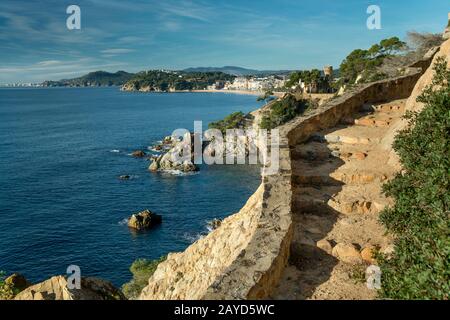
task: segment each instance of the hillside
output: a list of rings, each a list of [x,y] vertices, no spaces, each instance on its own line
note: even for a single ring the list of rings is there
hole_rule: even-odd
[[[278,75],[283,74],[288,74],[293,71],[287,70],[260,70],[250,69],[234,66],[225,66],[223,67],[201,67],[189,68],[182,70],[185,72],[220,72],[236,76],[246,76],[255,75],[260,76],[276,74]]]
[[[217,81],[232,81],[236,77],[234,76],[220,72],[197,72],[175,71],[150,70],[138,73],[123,86],[121,90],[128,91],[154,91],[158,92],[177,91],[203,90]]]
[[[119,71],[115,73],[111,73],[103,71],[95,71],[81,77],[70,79],[64,79],[57,81],[45,81],[41,84],[46,87],[75,87],[98,86],[118,86],[122,85],[129,80],[135,75],[124,71]]]

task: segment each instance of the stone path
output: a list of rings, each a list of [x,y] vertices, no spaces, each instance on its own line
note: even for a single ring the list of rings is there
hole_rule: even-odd
[[[405,100],[399,100],[367,108],[354,118],[344,119],[340,125],[332,129],[316,133],[307,143],[297,146],[292,152],[294,200],[293,208],[294,222],[294,238],[291,248],[290,264],[285,270],[283,277],[272,298],[277,299],[374,299],[377,293],[368,289],[364,281],[363,271],[374,261],[371,253],[376,248],[386,252],[390,247],[390,240],[385,235],[383,227],[377,222],[380,211],[391,202],[381,194],[381,186],[395,175],[396,170],[388,165],[388,152],[380,148],[380,141],[394,123],[400,119],[404,111]]]

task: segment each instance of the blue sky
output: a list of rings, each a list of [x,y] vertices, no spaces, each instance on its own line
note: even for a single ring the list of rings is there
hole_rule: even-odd
[[[356,48],[365,48],[386,37],[396,35],[404,38],[408,30],[442,32],[447,22],[447,14],[450,10],[449,0],[372,0],[275,0],[239,0],[192,1],[184,0],[165,1],[139,0],[73,0],[69,1],[53,0],[36,1],[14,0],[0,0],[0,83],[50,80],[75,77],[94,70],[115,71],[119,70],[134,71],[149,69],[180,69],[197,66],[216,66],[233,65],[258,69],[306,69],[330,64],[337,66],[350,51]],[[66,7],[73,3],[81,7],[82,30],[67,30],[66,25]],[[372,4],[380,5],[382,12],[382,30],[370,30],[366,29],[367,7]]]

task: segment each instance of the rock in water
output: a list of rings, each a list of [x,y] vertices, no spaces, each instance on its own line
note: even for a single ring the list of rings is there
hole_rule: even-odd
[[[15,296],[14,300],[126,300],[125,296],[109,282],[95,278],[81,278],[81,289],[69,289],[67,285],[68,283],[65,277],[61,276],[55,276],[47,280],[27,288]]]
[[[139,230],[143,230],[148,229],[156,225],[161,224],[163,218],[159,215],[155,214],[148,210],[146,210],[137,214],[133,214],[129,219],[128,222],[128,226],[131,228]]]
[[[142,158],[146,156],[145,152],[141,150],[136,150],[138,151],[134,151],[132,154],[132,156],[138,158]]]
[[[132,177],[129,175],[122,175],[118,177],[120,178],[118,179],[123,180],[128,180]]]
[[[214,219],[208,222],[208,226],[209,226],[211,230],[215,230],[220,227],[221,223],[222,225],[222,220],[215,218]]]
[[[149,171],[156,172],[158,170],[159,166],[158,157],[157,159],[153,159],[151,165],[149,167]]]

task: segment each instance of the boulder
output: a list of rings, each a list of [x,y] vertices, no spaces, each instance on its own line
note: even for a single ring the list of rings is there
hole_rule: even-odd
[[[170,145],[173,144],[174,140],[175,139],[171,136],[167,136],[163,139],[162,144],[166,145]]]
[[[341,261],[345,263],[353,264],[357,264],[362,263],[362,258],[359,251],[356,248],[353,244],[339,243],[333,248],[332,253],[332,255]]]
[[[208,226],[209,226],[211,230],[215,230],[220,227],[221,223],[222,225],[222,220],[215,218],[214,219],[208,222]]]
[[[154,159],[153,159],[151,164],[148,169],[150,170],[148,171],[156,172],[158,170],[159,166],[158,158]]]
[[[367,156],[367,154],[362,152],[355,152],[357,153],[353,153],[352,157],[358,160],[364,160]]]
[[[362,259],[366,262],[372,264],[376,264],[376,260],[374,257],[376,251],[376,247],[372,245],[368,245],[364,247],[360,254],[361,254]]]
[[[155,158],[149,168],[150,171],[155,172],[159,170],[176,170],[186,172],[198,171],[198,167],[192,163],[193,155],[193,145],[192,143],[193,139],[190,133],[186,133],[182,141],[178,141],[170,137],[166,137],[163,141],[163,149],[169,149],[165,154],[161,155],[156,159]],[[191,154],[190,160],[185,157],[181,157],[185,150],[190,148]]]
[[[193,172],[198,171],[198,167],[192,163],[188,161],[185,161],[182,166],[182,171],[185,172]]]
[[[134,157],[138,158],[142,158],[146,156],[145,152],[141,150],[137,150],[133,152],[132,155]]]
[[[324,239],[322,239],[316,243],[316,246],[327,253],[330,254],[332,253],[332,249],[333,249],[331,244],[328,240]]]
[[[163,218],[159,215],[155,214],[148,210],[146,210],[139,213],[135,214],[134,214],[130,217],[128,221],[128,225],[129,227],[134,229],[141,230],[149,229],[156,225],[161,224]]]
[[[126,300],[125,296],[109,282],[95,278],[81,278],[81,289],[69,289],[67,279],[63,276],[55,276],[47,280],[27,288],[15,296],[14,300]]]

